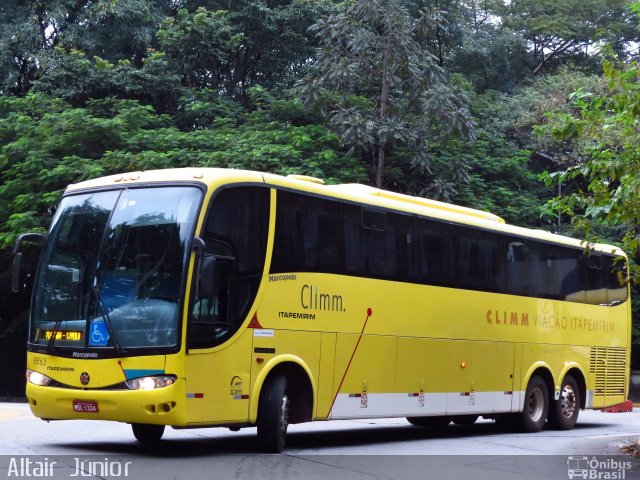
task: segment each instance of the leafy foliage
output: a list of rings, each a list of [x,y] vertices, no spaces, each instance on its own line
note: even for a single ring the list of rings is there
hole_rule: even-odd
[[[396,147],[406,147],[412,156],[411,161],[416,168],[429,170],[429,159],[426,153],[426,139],[459,136],[472,136],[472,123],[468,109],[465,92],[454,83],[450,85],[434,54],[421,46],[419,33],[431,19],[423,13],[417,18],[413,18],[400,0],[355,0],[338,12],[318,21],[313,27],[321,42],[315,61],[307,77],[300,84],[301,95],[308,102],[320,102],[329,115],[329,122],[339,133],[344,144],[353,152],[372,156],[375,167],[375,183],[379,188],[383,184],[386,153]]]
[[[550,132],[557,140],[571,141],[575,149],[581,156],[580,161],[565,170],[548,176],[548,182],[574,183],[577,187],[571,194],[557,198],[551,204],[552,210],[571,216],[575,228],[596,241],[603,231],[610,233],[616,232],[620,235],[617,239],[631,256],[637,258],[640,251],[640,192],[638,188],[637,173],[640,167],[640,146],[638,124],[640,116],[640,68],[637,64],[617,65],[611,60],[604,64],[605,75],[609,82],[609,90],[601,94],[580,89],[572,95],[575,111],[571,113],[555,113],[550,116],[551,123],[542,131]],[[640,270],[635,265],[631,273],[637,282],[640,278]]]
[[[504,21],[507,26],[521,33],[532,46],[531,52],[536,64],[533,70],[535,75],[551,64],[557,65],[560,59],[573,58],[587,63],[595,58],[597,66],[598,57],[594,57],[604,42],[611,41],[620,49],[620,53],[624,52],[637,37],[637,23],[636,18],[629,9],[627,0],[565,0],[560,2],[553,0],[521,0],[508,3],[503,9]]]
[[[150,107],[133,100],[106,99],[89,101],[86,107],[71,107],[61,100],[41,94],[30,94],[23,98],[0,97],[0,174],[3,180],[0,189],[0,245],[8,249],[17,234],[46,227],[61,193],[68,184],[103,175],[126,171],[188,166],[223,167],[268,171],[283,174],[295,173],[323,177],[332,182],[365,180],[365,172],[357,162],[340,151],[338,137],[320,125],[293,126],[274,117],[268,105],[251,113],[242,113],[233,121],[226,117],[212,119],[210,127],[187,131],[180,130],[170,116],[158,114]],[[200,106],[191,105],[199,111],[214,111],[218,105],[199,100]]]

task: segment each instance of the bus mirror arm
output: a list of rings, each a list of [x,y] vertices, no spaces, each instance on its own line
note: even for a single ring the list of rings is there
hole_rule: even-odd
[[[43,245],[46,239],[46,235],[39,233],[26,233],[19,236],[16,240],[13,250],[12,276],[11,277],[11,290],[15,293],[19,292],[21,280],[22,260],[23,254],[20,250],[23,242],[31,242],[41,246]]]

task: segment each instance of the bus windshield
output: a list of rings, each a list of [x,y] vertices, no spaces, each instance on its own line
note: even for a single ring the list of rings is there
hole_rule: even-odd
[[[30,342],[51,349],[58,347],[71,347],[75,350],[88,349],[171,348],[178,343],[180,295],[189,256],[189,249],[201,193],[196,187],[149,187],[87,193],[68,196],[63,199],[52,223],[49,240],[41,261],[36,280],[30,330]]]

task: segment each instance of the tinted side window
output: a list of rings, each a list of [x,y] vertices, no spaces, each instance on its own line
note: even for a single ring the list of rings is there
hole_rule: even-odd
[[[268,229],[269,209],[269,189],[260,187],[239,187],[223,190],[213,200],[213,204],[205,228],[205,237],[207,241],[207,246],[213,253],[235,257],[237,271],[239,275],[256,274],[262,274],[265,258]]]
[[[402,217],[391,213],[371,210],[351,205],[343,205],[344,223],[344,245],[346,273],[350,274],[376,278],[399,279],[402,271],[402,244],[401,240],[402,226]]]
[[[553,298],[570,301],[584,303],[586,302],[586,258],[581,249],[573,249],[559,246],[547,245],[546,247],[548,254],[549,274],[547,278],[549,286],[554,295],[546,295],[547,298]]]
[[[459,281],[460,288],[498,292],[504,291],[504,253],[500,236],[493,234],[466,230],[460,232],[458,261]]]
[[[549,291],[554,290],[547,285],[548,267],[545,246],[540,243],[518,238],[506,237],[506,250],[505,255],[506,259],[505,272],[507,292],[514,295],[518,295],[536,297],[545,297]]]
[[[626,266],[622,259],[618,260],[615,257],[603,255],[603,275],[605,279],[605,284],[607,295],[607,304],[614,305],[624,302],[627,298],[627,294],[626,279],[627,275]]]
[[[446,286],[454,286],[456,281],[455,274],[455,260],[456,240],[451,226],[417,218],[407,218],[405,222],[406,246],[406,273],[408,281],[426,284]]]
[[[320,272],[337,273],[341,272],[341,246],[342,242],[341,225],[341,204],[332,201],[283,191],[278,192],[274,251],[271,267],[271,273],[315,271]]]

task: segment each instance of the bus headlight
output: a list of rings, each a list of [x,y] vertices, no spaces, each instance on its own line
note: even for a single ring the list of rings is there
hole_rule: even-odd
[[[40,386],[46,386],[51,382],[51,378],[40,373],[27,369],[26,374],[27,381],[32,384]]]
[[[175,383],[176,378],[173,376],[162,375],[164,376],[152,376],[142,377],[126,381],[125,383],[127,387],[133,390],[152,390],[169,386]]]

